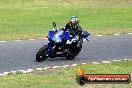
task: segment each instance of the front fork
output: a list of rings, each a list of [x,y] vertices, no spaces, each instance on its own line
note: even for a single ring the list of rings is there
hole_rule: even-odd
[[[53,43],[48,43],[48,55],[51,55],[53,53],[53,49],[54,45]]]
[[[57,46],[53,43],[48,43],[48,54],[49,56],[54,55],[56,54]]]

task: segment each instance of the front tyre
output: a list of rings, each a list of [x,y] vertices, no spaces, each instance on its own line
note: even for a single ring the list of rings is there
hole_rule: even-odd
[[[47,45],[44,45],[44,46],[40,48],[36,55],[36,60],[37,62],[41,62],[48,58],[47,53],[48,48]]]

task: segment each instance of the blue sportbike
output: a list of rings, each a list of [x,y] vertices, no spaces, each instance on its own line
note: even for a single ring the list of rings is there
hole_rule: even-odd
[[[39,49],[39,50],[36,55],[36,61],[41,62],[45,60],[49,57],[51,58],[60,57],[65,57],[69,60],[71,60],[78,55],[82,48],[82,43],[87,40],[89,40],[90,33],[86,32],[88,31],[83,31],[82,34],[81,38],[80,36],[72,37],[74,36],[70,35],[69,31],[62,30],[64,29],[62,28],[56,28],[56,24],[54,21],[53,24],[54,28],[50,31],[49,32],[48,37],[48,41],[49,41],[47,45],[45,45]]]

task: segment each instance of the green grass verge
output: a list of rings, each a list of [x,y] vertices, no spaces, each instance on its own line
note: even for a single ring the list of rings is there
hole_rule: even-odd
[[[58,26],[65,25],[68,21],[71,16],[74,15],[78,16],[80,20],[80,25],[86,30],[91,31],[92,35],[101,34],[108,34],[121,33],[125,33],[132,32],[132,1],[130,0],[79,0],[31,0],[0,0],[0,40],[19,39],[38,38],[42,38],[52,27],[52,22],[55,21],[57,22]]]
[[[63,68],[55,69],[44,71],[35,71],[31,73],[33,74],[19,74],[9,75],[2,77],[0,77],[0,88],[83,88],[77,84],[75,78],[76,80],[77,71],[79,66],[75,66],[77,67],[69,67],[65,69]],[[128,74],[132,75],[132,60],[130,60],[128,61],[114,62],[110,64],[90,64],[82,65],[82,66],[86,71],[87,74]],[[87,84],[82,87],[84,88],[118,88],[130,88],[132,87],[132,83],[128,84]]]

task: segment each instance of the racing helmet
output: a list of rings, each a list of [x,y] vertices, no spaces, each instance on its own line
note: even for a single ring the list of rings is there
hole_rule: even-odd
[[[70,26],[72,29],[76,29],[79,25],[79,18],[78,20],[77,16],[72,16],[70,19],[69,24],[70,22]]]

